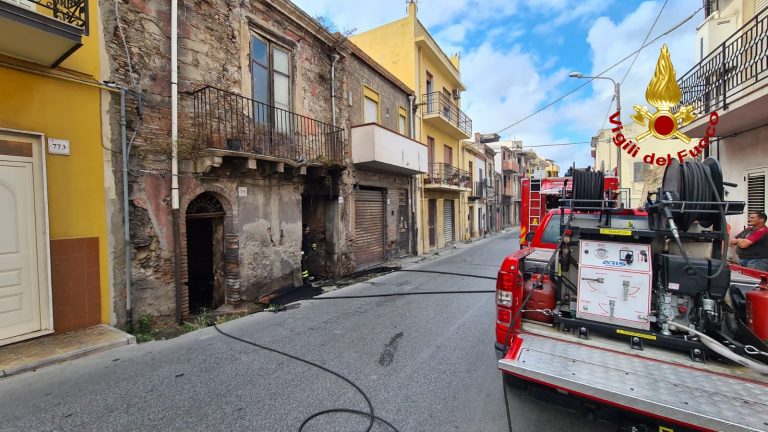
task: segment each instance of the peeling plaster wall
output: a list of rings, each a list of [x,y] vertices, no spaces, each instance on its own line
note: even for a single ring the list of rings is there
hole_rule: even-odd
[[[171,101],[170,64],[170,3],[145,0],[119,0],[118,6],[131,59],[130,66],[118,31],[114,1],[102,2],[101,19],[104,25],[105,79],[137,89],[141,95],[142,107],[140,122],[134,98],[128,97],[128,137],[137,129],[130,161],[129,184],[134,286],[133,299],[134,319],[142,315],[171,316],[175,313],[174,244],[170,194]],[[331,39],[305,15],[292,10],[295,6],[282,0],[264,1],[190,0],[179,4],[179,116],[180,128],[179,151],[181,160],[196,157],[201,143],[192,132],[195,123],[190,92],[209,85],[250,97],[249,47],[251,35],[258,34],[291,51],[292,111],[327,123],[331,123],[330,72]],[[228,210],[229,229],[225,226],[225,237],[239,243],[239,263],[228,262],[228,282],[240,287],[243,300],[251,300],[260,294],[300,280],[301,194],[306,183],[316,180],[287,167],[284,173],[259,165],[259,169],[246,168],[237,160],[225,160],[221,165],[198,172],[191,163],[181,163],[181,254],[182,281],[186,280],[186,233],[184,225],[185,206],[201,192],[209,191],[217,195]],[[126,323],[123,247],[122,240],[113,243],[115,294],[115,315],[118,326]],[[116,195],[110,205],[111,236],[122,239],[122,155],[111,153]],[[120,149],[119,97],[113,96],[104,120],[109,124],[108,148]],[[247,187],[248,197],[237,196],[238,187]]]

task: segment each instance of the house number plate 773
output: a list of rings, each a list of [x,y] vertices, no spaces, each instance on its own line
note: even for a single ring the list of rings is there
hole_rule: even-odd
[[[70,144],[69,140],[58,139],[52,138],[48,138],[48,154],[65,155],[70,155]]]

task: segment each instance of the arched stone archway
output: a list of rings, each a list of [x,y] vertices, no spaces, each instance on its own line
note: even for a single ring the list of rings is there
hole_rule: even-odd
[[[190,312],[195,313],[203,309],[215,309],[225,304],[238,308],[240,302],[239,245],[239,237],[236,231],[237,223],[237,209],[231,204],[236,202],[227,188],[217,184],[203,185],[198,184],[182,196],[181,238],[182,296],[182,317],[187,318]]]

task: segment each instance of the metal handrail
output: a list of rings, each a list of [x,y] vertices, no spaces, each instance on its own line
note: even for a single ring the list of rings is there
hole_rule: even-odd
[[[682,95],[681,101],[678,107],[693,105],[695,112],[699,115],[706,115],[710,112],[728,108],[728,103],[741,92],[755,85],[766,78],[768,69],[768,6],[757,13],[748,21],[678,80]]]
[[[433,92],[422,95],[422,102],[425,106],[425,114],[438,114],[444,118],[450,123],[454,125],[468,135],[471,135],[472,129],[472,120],[451,101],[448,96],[440,92]]]
[[[53,19],[73,25],[87,31],[88,23],[88,0],[26,0],[38,6],[51,11]]]
[[[471,188],[471,177],[469,172],[445,163],[433,163],[428,165],[428,173],[425,179],[425,184],[445,184],[467,189]]]
[[[316,163],[328,165],[339,165],[343,163],[343,152],[342,129],[338,127],[228,91],[210,86],[206,86],[191,93],[192,113],[194,138],[201,149],[213,148],[245,152],[297,162]]]

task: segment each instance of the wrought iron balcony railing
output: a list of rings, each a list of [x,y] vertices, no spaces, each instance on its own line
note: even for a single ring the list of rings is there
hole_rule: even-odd
[[[451,101],[450,98],[441,92],[434,92],[422,95],[422,101],[425,107],[425,114],[438,114],[450,123],[455,126],[467,135],[471,135],[472,131],[472,120]]]
[[[201,149],[211,148],[246,152],[258,155],[297,162],[316,163],[327,165],[341,165],[343,161],[342,129],[328,124],[221,89],[207,86],[192,93],[194,139],[198,142]]]
[[[428,166],[429,171],[425,180],[425,184],[445,185],[468,189],[471,189],[471,177],[469,172],[445,163],[433,163]]]
[[[43,8],[42,10],[38,9],[39,12],[45,15],[49,15],[59,21],[67,23],[82,29],[87,33],[88,27],[88,0],[27,0],[27,2],[32,3],[38,8]]]
[[[730,101],[768,77],[768,8],[764,8],[700,62],[678,80],[682,95],[680,106],[693,105],[696,113],[701,116],[720,109],[727,109]]]
[[[475,198],[482,198],[487,196],[487,186],[485,181],[475,181],[473,184],[472,193],[471,191],[471,196]]]

